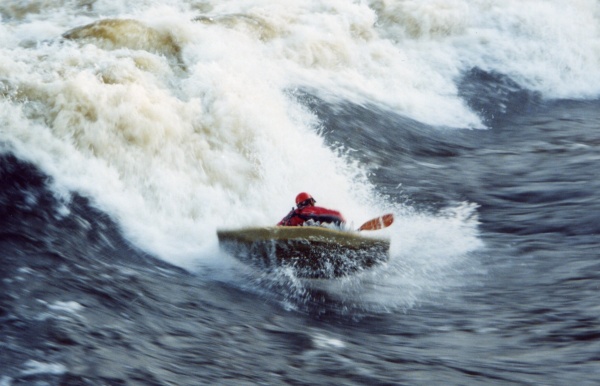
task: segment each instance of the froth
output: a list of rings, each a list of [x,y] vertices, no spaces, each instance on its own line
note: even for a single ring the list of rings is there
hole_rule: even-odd
[[[520,2],[466,1],[289,1],[284,4],[261,0],[204,3],[202,10],[183,0],[168,6],[150,6],[144,1],[115,5],[97,1],[90,9],[70,8],[61,2],[49,2],[35,13],[0,5],[0,13],[11,19],[0,25],[0,58],[2,139],[56,178],[58,185],[86,194],[121,223],[131,240],[167,259],[185,265],[204,248],[215,243],[215,228],[276,223],[290,208],[297,191],[310,191],[322,205],[339,209],[359,224],[394,204],[375,196],[364,169],[345,154],[343,148],[328,148],[319,134],[320,122],[292,96],[295,88],[309,89],[334,104],[346,102],[377,104],[429,124],[464,128],[483,127],[476,113],[470,110],[458,95],[456,83],[465,70],[476,67],[509,75],[522,86],[538,90],[548,97],[577,97],[598,95],[600,74],[599,3],[583,0],[564,5],[561,1]]]
[[[599,4],[592,0],[565,3],[561,1],[520,2],[466,1],[378,1],[356,3],[311,1],[288,2],[285,6],[258,1],[243,3],[217,3],[202,19],[214,28],[222,27],[260,41],[261,52],[268,61],[284,69],[289,84],[311,88],[330,101],[351,100],[356,103],[376,103],[426,123],[454,127],[483,127],[479,117],[464,104],[459,95],[456,84],[465,72],[475,67],[509,76],[522,87],[539,92],[547,98],[571,98],[594,97],[600,94],[600,86],[591,80],[598,78],[600,57]]]
[[[211,32],[189,46],[185,57],[189,62],[183,79],[180,67],[159,46],[150,51],[144,48],[154,40],[129,35],[137,33],[148,34],[149,29],[128,21],[97,24],[68,33],[69,41],[46,44],[33,51],[21,51],[18,59],[5,56],[1,64],[8,74],[1,118],[10,129],[5,136],[23,156],[35,162],[56,178],[57,184],[92,197],[94,202],[118,219],[130,240],[175,263],[187,266],[203,248],[215,241],[215,227],[274,224],[289,208],[297,190],[311,190],[323,203],[344,202],[355,212],[365,212],[365,206],[348,204],[371,188],[367,185],[351,186],[360,172],[326,147],[317,133],[315,117],[289,97],[275,75],[267,80],[260,59],[239,61],[239,57],[213,44]],[[201,33],[204,26],[190,22],[188,33]],[[120,37],[117,45],[110,36],[120,36],[126,30],[128,37]],[[254,47],[245,47],[243,52],[249,56]],[[160,31],[154,30],[149,37],[162,36]]]

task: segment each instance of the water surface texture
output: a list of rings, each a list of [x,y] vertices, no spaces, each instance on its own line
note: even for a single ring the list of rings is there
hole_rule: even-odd
[[[597,0],[453,1],[199,1],[7,0],[0,9],[0,385],[524,385],[597,385],[600,379],[600,60],[600,4]],[[335,281],[300,279],[287,269],[264,271],[246,265],[219,249],[216,229],[274,225],[289,211],[299,191],[309,191],[321,205],[340,210],[353,227],[389,211],[397,218],[392,226],[372,234],[391,239],[390,261],[373,269]]]

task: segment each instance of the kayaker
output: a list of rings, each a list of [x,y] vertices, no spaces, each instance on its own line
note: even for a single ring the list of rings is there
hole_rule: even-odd
[[[280,226],[319,226],[325,224],[333,224],[339,227],[346,222],[341,213],[337,211],[321,207],[315,206],[316,201],[311,195],[305,192],[297,194],[295,202],[298,208],[292,209],[288,215],[281,220],[277,225]]]

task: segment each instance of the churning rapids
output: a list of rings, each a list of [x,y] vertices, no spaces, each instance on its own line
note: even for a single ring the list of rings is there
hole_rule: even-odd
[[[600,180],[600,5],[597,0],[469,1],[465,0],[267,1],[134,0],[123,3],[98,0],[7,0],[0,9],[0,385],[435,385],[597,385],[600,379]],[[245,265],[218,249],[216,229],[275,224],[289,210],[298,191],[309,191],[321,205],[339,210],[355,225],[386,212],[396,214],[393,226],[373,233],[391,239],[390,262],[350,277],[333,280],[300,279],[285,269],[267,273]]]

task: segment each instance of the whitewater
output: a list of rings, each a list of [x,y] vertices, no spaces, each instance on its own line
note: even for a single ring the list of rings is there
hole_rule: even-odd
[[[597,288],[600,202],[598,176],[600,109],[600,4],[597,0],[451,1],[260,1],[135,0],[120,4],[108,1],[53,0],[7,1],[0,3],[0,255],[3,260],[0,320],[2,324],[0,386],[40,381],[49,384],[321,384],[563,384],[566,380],[593,385],[598,378]],[[328,281],[300,280],[291,271],[260,272],[218,249],[217,229],[275,225],[290,209],[300,191],[310,192],[320,205],[340,210],[353,228],[385,212],[395,213],[394,225],[375,234],[392,240],[389,263],[350,278]]]

